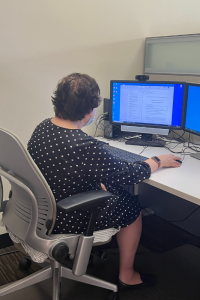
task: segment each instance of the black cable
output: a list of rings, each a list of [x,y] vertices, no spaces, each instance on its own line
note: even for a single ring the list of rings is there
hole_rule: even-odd
[[[192,151],[196,152],[200,152],[200,144],[197,144],[192,142],[189,133],[189,142],[184,136],[186,132],[184,131],[181,135],[176,132],[170,129],[170,133],[174,136],[165,138],[161,136],[157,135],[153,135],[153,140],[161,141],[165,141],[166,143],[164,147],[164,148],[168,150],[172,153],[176,155],[182,155],[183,157],[182,159],[183,161],[186,155],[191,155]],[[99,115],[96,121],[96,128],[95,132],[94,137],[96,136],[97,129],[99,129],[103,130],[103,137],[110,136],[109,140],[115,140],[121,142],[128,141],[126,140],[137,138],[141,138],[141,134],[129,135],[122,136],[117,138],[113,138],[113,136],[109,134],[117,129],[118,129],[118,125],[111,125],[109,122],[106,126],[104,123],[105,120],[107,120],[107,114],[106,116],[104,112],[103,114]],[[181,144],[183,144],[182,149],[178,151],[174,150]],[[148,145],[148,143],[139,154],[139,155],[144,152],[147,149]],[[109,130],[110,128],[110,132],[105,132]]]
[[[178,140],[176,137],[173,137],[175,140],[186,141],[186,139],[182,137],[184,136],[186,132],[184,131],[182,135],[180,135],[176,132],[174,130],[170,130],[170,134],[172,132],[174,136],[176,134],[178,136]]]
[[[96,135],[97,130],[99,127],[100,126],[103,124],[100,122],[104,121],[107,116],[106,117],[105,113],[100,114],[97,118],[95,123],[96,125],[95,133],[94,134],[94,138]],[[100,127],[100,129],[104,130],[103,129],[103,128]]]
[[[180,140],[180,144],[181,142],[183,143],[183,147],[189,148],[190,149],[196,152],[200,152],[200,144],[194,143],[191,141],[190,136],[190,132],[189,135],[189,142],[187,139],[183,138],[183,135],[186,133],[185,130],[181,136],[177,133],[173,131],[172,130],[173,134],[179,135],[178,136]],[[185,144],[186,142],[187,146]]]
[[[172,139],[171,137],[169,137],[165,138],[165,139],[159,136],[156,136],[157,139],[165,140],[166,142],[165,148],[174,154],[178,155],[179,154],[183,155],[183,161],[186,155],[189,155],[193,152],[189,151],[186,152],[187,149],[197,152],[199,152],[200,148],[199,150],[198,145],[196,146],[192,144],[191,140],[187,141],[185,137],[184,139],[185,131],[180,135],[172,130],[170,131],[173,135]],[[181,144],[183,144],[181,151],[175,151],[174,149]],[[173,146],[171,145],[172,143],[173,145]]]
[[[186,220],[194,213],[199,209],[200,209],[200,207],[198,207],[193,211],[188,215],[188,216],[181,220],[169,220],[168,222],[172,223],[173,222],[178,222],[176,223],[181,222],[182,222]],[[153,215],[149,213],[148,210],[147,210],[144,208],[141,209],[145,210],[146,213],[150,216],[151,216]]]
[[[149,146],[144,146],[143,150],[138,154],[141,155],[148,147]]]
[[[176,222],[176,223],[185,221],[186,220],[194,213],[199,209],[200,209],[200,207],[197,207],[194,211],[189,214],[188,216],[181,220],[171,220],[168,222]]]

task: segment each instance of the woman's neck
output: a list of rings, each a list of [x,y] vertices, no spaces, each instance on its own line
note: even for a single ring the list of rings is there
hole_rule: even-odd
[[[57,117],[53,117],[51,120],[51,121],[54,125],[68,129],[80,129],[82,128],[84,124],[82,124],[83,122],[82,120],[78,121],[74,121],[62,119]]]

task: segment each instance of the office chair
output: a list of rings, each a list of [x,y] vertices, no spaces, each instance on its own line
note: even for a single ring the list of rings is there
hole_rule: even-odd
[[[95,238],[97,242],[103,237],[103,242],[108,241],[112,235],[116,233],[116,229],[112,228],[101,231],[94,232],[94,228],[99,209],[103,206],[105,201],[109,199],[111,195],[109,192],[101,190],[97,191],[89,191],[78,194],[59,201],[59,208],[66,212],[82,209],[86,209],[90,211],[90,219],[88,223],[88,228],[84,234],[66,234],[52,235],[51,232],[55,223],[56,213],[56,202],[52,192],[43,176],[26,149],[16,135],[4,129],[0,128],[0,175],[6,178],[11,183],[11,190],[8,201],[3,201],[3,190],[2,183],[0,183],[0,205],[3,216],[2,220],[13,241],[21,244],[34,261],[41,262],[48,258],[50,265],[41,270],[20,280],[0,288],[0,296],[2,296],[50,278],[53,278],[53,300],[59,300],[60,292],[60,285],[62,277],[104,288],[110,290],[107,297],[108,300],[114,300],[118,299],[118,289],[116,285],[94,277],[85,274]],[[67,267],[67,260],[73,257],[73,264],[72,269]]]

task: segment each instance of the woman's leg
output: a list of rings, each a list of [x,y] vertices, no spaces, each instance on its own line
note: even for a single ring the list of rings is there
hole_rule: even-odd
[[[140,238],[142,229],[142,220],[141,213],[140,216],[136,219],[137,220],[127,227],[122,228],[116,235],[119,248],[120,258],[119,279],[124,283],[134,285],[132,284],[137,284],[142,283],[139,273],[134,271],[134,261]]]

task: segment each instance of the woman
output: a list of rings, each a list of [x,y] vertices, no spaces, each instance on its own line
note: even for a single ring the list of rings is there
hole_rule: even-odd
[[[146,277],[141,275],[133,269],[134,261],[136,252],[140,238],[142,226],[141,211],[138,203],[136,197],[128,193],[122,186],[136,184],[150,177],[150,174],[160,167],[180,167],[180,165],[176,160],[181,158],[173,155],[162,155],[158,157],[160,161],[159,163],[154,159],[148,159],[144,162],[137,162],[131,165],[119,160],[111,155],[103,146],[101,142],[84,133],[81,128],[91,123],[95,117],[95,112],[101,101],[99,96],[100,92],[99,86],[94,79],[89,76],[84,74],[74,73],[62,79],[59,83],[52,99],[55,113],[55,117],[47,119],[40,123],[36,128],[28,144],[28,150],[49,184],[57,202],[65,198],[80,192],[91,190],[105,189],[111,192],[113,196],[106,202],[104,207],[100,211],[96,224],[95,230],[121,226],[121,230],[117,234],[117,240],[119,247],[120,257],[119,288],[133,288],[145,286],[146,282]],[[57,208],[57,216],[54,228],[52,233],[80,233],[85,231],[89,218],[89,211],[76,211],[65,214]]]

